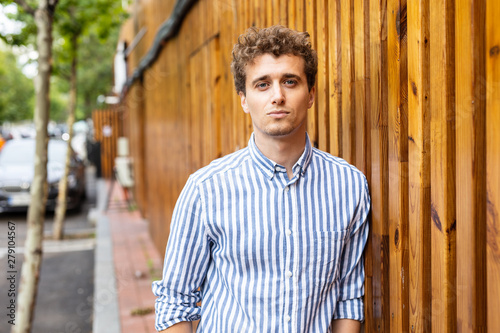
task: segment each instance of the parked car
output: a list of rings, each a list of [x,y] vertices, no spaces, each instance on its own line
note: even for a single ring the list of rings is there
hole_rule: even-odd
[[[30,203],[30,190],[34,175],[35,139],[14,139],[6,142],[0,154],[0,212],[9,211],[26,211]],[[61,140],[50,139],[48,146],[48,152],[47,175],[48,187],[47,210],[55,210],[58,193],[58,185],[64,174],[64,167],[68,143]],[[85,193],[85,168],[83,163],[72,150],[71,156],[70,169],[68,176],[68,184],[67,209],[78,209],[83,201]]]

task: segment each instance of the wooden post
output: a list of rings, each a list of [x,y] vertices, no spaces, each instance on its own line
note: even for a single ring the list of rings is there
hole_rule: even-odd
[[[305,13],[306,21],[305,28],[307,32],[311,35],[311,42],[312,46],[316,49],[317,45],[317,39],[321,37],[318,37],[316,31],[316,11],[315,2],[312,0],[305,0]],[[319,136],[318,131],[319,123],[318,114],[318,93],[315,97],[315,102],[312,108],[308,112],[307,125],[307,129],[311,142],[314,146],[318,147],[319,143]],[[318,88],[318,82],[315,87]]]
[[[367,317],[372,317],[372,324],[367,323],[366,332],[389,332],[390,317],[389,306],[389,241],[388,208],[389,184],[388,173],[388,97],[387,38],[387,1],[383,1],[370,1],[370,88],[369,93],[371,97],[369,109],[371,124],[370,130],[371,138],[371,182],[370,191],[372,203],[371,223],[372,273],[371,281],[372,287],[366,291],[367,296],[371,291],[372,303],[365,302]],[[369,283],[368,279],[365,284]]]
[[[407,85],[406,19],[406,0],[387,0],[388,52],[388,99],[389,151],[388,155],[389,165],[389,217],[390,233],[389,237],[390,251],[388,263],[390,267],[390,300],[391,332],[401,332],[408,331],[408,286],[409,280],[408,257],[408,162]]]
[[[328,128],[330,112],[329,111],[329,76],[331,65],[328,61],[328,49],[329,45],[328,32],[328,27],[329,23],[327,19],[328,15],[326,4],[324,1],[317,1],[316,13],[316,49],[318,57],[318,70],[316,90],[317,117],[318,123],[318,148],[325,151],[329,151],[329,138],[330,132]]]
[[[368,171],[367,156],[369,152],[368,147],[369,138],[368,133],[367,112],[369,97],[367,85],[369,74],[369,65],[366,60],[369,59],[369,46],[367,43],[369,39],[369,35],[366,29],[368,26],[367,16],[368,10],[368,2],[365,0],[354,0],[353,5],[353,35],[354,77],[353,85],[354,89],[354,110],[355,128],[353,133],[355,144],[355,148],[353,154],[354,159],[353,162],[356,167],[366,175],[369,182],[370,174]]]
[[[455,150],[455,74],[454,51],[455,40],[454,31],[454,1],[448,0],[430,1],[430,68],[431,75],[430,79],[431,145],[431,237],[432,241],[431,252],[432,267],[431,271],[432,291],[431,308],[432,332],[456,332],[456,302],[457,298],[456,291],[456,190],[455,179],[456,175]]]
[[[341,82],[342,78],[341,55],[341,49],[340,0],[328,1],[328,39],[329,37],[328,46],[329,82],[328,80],[329,88],[329,137],[330,141],[329,143],[330,153],[335,156],[342,156],[342,106],[341,102],[342,96]]]
[[[431,250],[430,233],[430,173],[429,82],[429,0],[414,0],[408,2],[408,139],[409,161],[408,171],[409,175],[409,294],[409,323],[411,332],[430,332],[430,282],[431,269],[430,254]]]
[[[500,30],[498,26],[498,20],[500,16],[500,2],[495,0],[488,0],[486,6],[486,105],[486,121],[487,167],[486,171],[487,179],[487,310],[487,329],[491,333],[500,331],[500,317],[497,312],[500,307],[500,174],[498,170],[500,163],[500,134],[499,130],[500,120]]]
[[[342,77],[342,145],[342,157],[348,162],[353,164],[355,161],[355,151],[356,147],[355,134],[356,127],[355,120],[355,98],[353,86],[355,76],[354,67],[355,66],[354,59],[354,0],[341,0],[341,37]]]
[[[485,1],[457,0],[455,13],[456,23],[455,47],[456,71],[456,128],[457,226],[457,330],[461,332],[486,331],[486,266],[485,262],[486,250],[486,218],[485,111],[485,45],[484,41],[485,31]]]

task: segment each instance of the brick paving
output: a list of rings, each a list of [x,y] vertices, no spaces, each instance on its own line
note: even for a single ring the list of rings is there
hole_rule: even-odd
[[[111,196],[109,209],[105,213],[109,220],[113,244],[113,251],[116,279],[116,286],[118,293],[119,313],[122,333],[151,333],[156,332],[154,328],[154,304],[155,298],[151,290],[152,281],[161,277],[161,270],[163,261],[153,244],[149,235],[147,222],[142,218],[137,210],[131,211],[124,207],[123,193],[120,187],[115,185]]]

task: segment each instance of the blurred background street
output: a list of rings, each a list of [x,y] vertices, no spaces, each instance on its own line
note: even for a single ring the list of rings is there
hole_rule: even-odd
[[[43,333],[92,332],[94,281],[95,226],[87,220],[88,211],[95,206],[96,201],[95,178],[95,168],[87,166],[86,173],[87,184],[86,189],[86,199],[78,211],[68,211],[65,221],[65,240],[54,242],[51,238],[54,216],[53,212],[47,212],[44,227],[45,233],[44,250],[38,295],[32,332]],[[0,289],[2,293],[0,300],[1,314],[3,319],[0,328],[0,333],[9,332],[11,327],[7,323],[6,316],[9,299],[7,295],[10,283],[7,279],[7,236],[9,221],[15,223],[16,241],[16,289],[18,293],[27,227],[26,222],[26,212],[0,214],[0,266],[2,270],[0,278]]]

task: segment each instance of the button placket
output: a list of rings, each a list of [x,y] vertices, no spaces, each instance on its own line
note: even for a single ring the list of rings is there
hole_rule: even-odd
[[[291,211],[294,209],[290,196],[293,191],[289,191],[292,185],[285,183],[282,192],[282,199],[284,211],[283,225],[285,234],[286,254],[287,252],[284,269],[285,290],[284,311],[284,318],[283,316],[285,332],[293,332],[294,330],[291,324],[291,315],[290,311],[293,311],[295,295],[294,288],[294,275],[293,270],[295,253],[294,255],[294,244],[291,231],[295,214]]]

